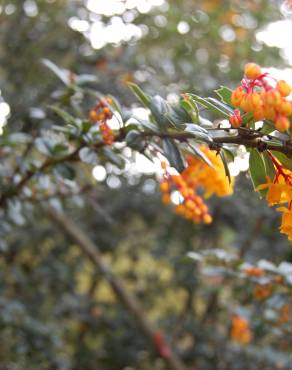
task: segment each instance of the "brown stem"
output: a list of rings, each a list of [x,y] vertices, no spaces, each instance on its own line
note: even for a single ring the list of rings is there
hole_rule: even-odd
[[[292,157],[292,146],[285,143],[281,146],[268,142],[259,137],[253,132],[252,136],[242,130],[238,130],[238,134],[235,136],[224,136],[212,138],[212,142],[208,143],[211,149],[217,149],[223,144],[230,144],[243,145],[249,148],[256,148],[261,151],[270,150],[280,152],[284,154],[288,157]],[[27,171],[26,173],[16,186],[3,193],[0,197],[0,207],[3,207],[8,199],[16,195],[18,195],[24,186],[35,174],[40,173],[47,169],[47,168],[55,166],[57,164],[78,159],[78,152],[84,145],[80,145],[70,154],[64,157],[56,159],[48,159],[37,169],[33,171]],[[183,142],[191,139],[195,139],[194,135],[187,132],[166,132],[156,133],[146,131],[141,133],[142,136],[146,138],[150,137],[171,138]],[[121,129],[119,133],[115,138],[114,142],[120,142],[124,141],[126,135],[125,131]],[[96,151],[105,145],[102,141],[93,147]]]
[[[108,265],[105,264],[98,248],[79,227],[76,223],[63,214],[58,213],[51,208],[48,208],[48,215],[56,225],[62,229],[72,241],[78,245],[81,250],[92,262],[103,277],[110,285],[118,300],[120,300],[129,312],[136,320],[142,331],[145,337],[149,339],[154,348],[172,370],[185,370],[185,366],[166,342],[165,338],[160,334],[151,322],[149,322],[142,308],[136,298],[128,292],[120,278],[115,276]]]

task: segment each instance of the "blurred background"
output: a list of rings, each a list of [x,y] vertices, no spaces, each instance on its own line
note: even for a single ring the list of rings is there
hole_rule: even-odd
[[[257,0],[236,1],[200,0],[1,0],[0,5],[0,134],[5,125],[14,133],[22,131],[33,135],[41,129],[49,129],[54,122],[45,107],[61,94],[59,81],[39,62],[44,57],[59,65],[76,73],[89,74],[96,76],[94,88],[102,93],[115,95],[126,109],[139,107],[126,84],[134,81],[150,94],[160,94],[169,101],[177,101],[181,92],[208,94],[222,84],[233,88],[241,79],[245,62],[253,61],[291,81],[292,46],[289,38],[292,28],[290,2]],[[236,182],[235,195],[222,199],[208,199],[215,222],[210,226],[194,225],[174,214],[170,208],[161,205],[160,194],[153,167],[138,156],[136,162],[122,171],[111,163],[104,163],[88,173],[93,185],[89,195],[77,195],[69,199],[54,198],[50,200],[55,207],[62,207],[99,248],[115,274],[125,282],[127,289],[138,297],[148,318],[157,325],[177,351],[189,369],[212,370],[292,369],[291,336],[278,328],[265,327],[262,322],[267,308],[260,304],[256,307],[252,346],[239,346],[230,340],[231,315],[248,309],[253,300],[251,287],[236,279],[222,279],[211,266],[203,272],[199,264],[185,260],[186,252],[219,249],[226,253],[237,254],[251,263],[263,259],[278,263],[284,260],[292,263],[291,243],[278,232],[279,214],[268,208],[253,190],[246,173],[235,166]],[[12,207],[7,220],[1,224],[6,234],[0,241],[0,369],[15,370],[73,369],[77,370],[162,370],[168,367],[158,358],[127,311],[116,298],[103,278],[81,254],[79,249],[48,219],[37,202],[21,213],[19,206]]]

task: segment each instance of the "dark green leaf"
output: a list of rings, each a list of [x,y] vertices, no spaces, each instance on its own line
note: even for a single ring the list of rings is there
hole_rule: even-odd
[[[85,147],[86,148],[82,148],[79,152],[79,156],[82,161],[89,164],[93,164],[93,165],[97,164],[98,158],[96,153],[93,149]]]
[[[264,161],[266,173],[266,176],[270,178],[272,182],[273,178],[274,180],[275,174],[275,168],[271,159],[267,152],[263,152],[262,155],[262,157]]]
[[[249,170],[253,185],[255,190],[257,190],[258,186],[262,184],[266,183],[266,170],[264,161],[261,154],[259,153],[257,149],[251,149],[250,151],[249,166]],[[264,190],[259,191],[259,192],[262,198],[264,196],[266,191]]]
[[[224,151],[221,150],[219,153],[220,156],[223,163],[226,176],[228,177],[229,183],[231,183],[231,178],[230,173]]]
[[[175,167],[179,172],[182,172],[184,168],[184,164],[182,156],[178,148],[172,139],[166,138],[167,139],[163,139],[163,145],[164,153],[169,162],[171,166]]]
[[[150,108],[150,100],[149,96],[145,94],[139,86],[133,83],[128,83],[128,85],[134,94],[145,107]]]

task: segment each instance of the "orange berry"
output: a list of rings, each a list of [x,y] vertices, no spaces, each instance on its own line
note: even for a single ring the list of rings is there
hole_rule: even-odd
[[[171,200],[170,195],[166,193],[167,194],[163,194],[162,198],[162,202],[165,204],[169,204]]]
[[[286,96],[290,95],[291,91],[291,87],[287,84],[287,82],[283,80],[279,80],[277,83],[277,87],[276,87],[279,92],[282,95],[280,96],[286,97]]]
[[[264,275],[265,273],[266,272],[262,269],[254,266],[249,266],[251,267],[246,267],[244,270],[245,273],[250,276],[259,277]]]
[[[188,200],[185,201],[185,205],[188,209],[193,210],[197,207],[196,206],[193,200],[188,199]]]
[[[292,103],[283,98],[282,99],[281,103],[277,106],[277,110],[284,115],[288,116],[292,115]]]
[[[204,223],[209,224],[213,222],[211,221],[213,221],[211,216],[209,214],[205,214],[203,217],[203,219]]]
[[[176,213],[180,214],[184,214],[184,209],[185,209],[183,205],[181,204],[180,204],[176,206],[175,209]]]
[[[89,118],[92,122],[96,122],[98,119],[98,115],[95,110],[91,110],[89,114]]]
[[[262,73],[261,71],[261,67],[258,64],[254,63],[247,63],[244,68],[244,73],[247,78],[253,80],[257,79]]]
[[[283,132],[289,129],[290,125],[290,121],[289,120],[286,116],[282,115],[280,115],[276,118],[275,125],[276,129],[281,132]]]
[[[169,185],[168,181],[164,180],[160,183],[160,188],[162,192],[168,192],[169,190]]]

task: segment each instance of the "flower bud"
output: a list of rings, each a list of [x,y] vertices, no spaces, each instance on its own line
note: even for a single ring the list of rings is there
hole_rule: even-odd
[[[262,74],[261,69],[259,65],[255,63],[247,63],[244,68],[244,73],[247,78],[253,80],[257,79],[261,74]]]
[[[280,115],[276,118],[275,125],[276,129],[281,132],[283,132],[289,129],[290,125],[290,121],[289,120],[286,116],[282,115]]]
[[[280,96],[286,97],[286,96],[290,95],[291,91],[291,87],[287,84],[287,82],[283,80],[279,80],[277,83],[277,87],[276,87],[279,92],[282,95]]]

